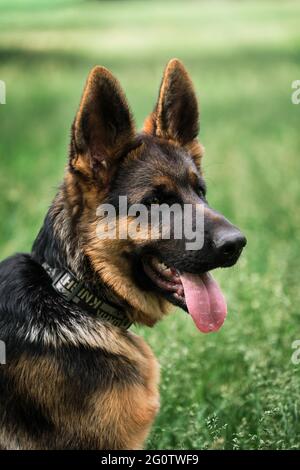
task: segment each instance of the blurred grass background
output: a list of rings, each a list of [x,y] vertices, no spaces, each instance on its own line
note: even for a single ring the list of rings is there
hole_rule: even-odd
[[[300,367],[291,363],[291,343],[300,337],[299,305],[300,139],[300,107],[291,103],[291,82],[300,78],[300,3],[295,1],[156,1],[0,0],[0,78],[7,83],[7,105],[0,105],[0,259],[18,251],[28,251],[62,176],[66,159],[70,127],[88,71],[95,64],[105,65],[118,77],[124,87],[139,126],[154,105],[163,69],[169,58],[178,57],[184,62],[194,81],[201,105],[201,139],[207,149],[204,165],[209,190],[208,197],[212,206],[223,212],[245,231],[248,239],[248,246],[236,268],[215,273],[228,299],[229,315],[225,325],[219,333],[206,336],[199,334],[186,314],[179,310],[152,330],[138,328],[152,346],[162,365],[161,410],[148,442],[148,448],[269,449],[300,448],[299,400],[300,396]]]

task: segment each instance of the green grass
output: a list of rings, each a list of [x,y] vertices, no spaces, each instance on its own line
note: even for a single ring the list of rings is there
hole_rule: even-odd
[[[248,245],[240,262],[232,269],[215,273],[228,299],[229,316],[222,330],[218,334],[201,335],[184,312],[177,311],[151,330],[139,327],[161,362],[161,410],[148,442],[148,448],[269,449],[300,448],[300,368],[291,363],[292,341],[300,339],[299,238],[300,212],[300,134],[299,129],[300,107],[291,103],[291,82],[300,78],[300,5],[294,1],[277,2],[251,1],[189,1],[181,2],[41,0],[0,0],[0,79],[5,80],[7,88],[7,104],[0,107],[0,189],[0,253],[3,258],[16,251],[28,251],[62,175],[66,160],[69,130],[88,70],[95,64],[106,65],[117,75],[124,87],[139,125],[154,106],[163,67],[170,57],[179,57],[184,61],[194,80],[201,106],[201,138],[206,148],[205,167],[211,205],[224,213],[243,229],[248,239]]]

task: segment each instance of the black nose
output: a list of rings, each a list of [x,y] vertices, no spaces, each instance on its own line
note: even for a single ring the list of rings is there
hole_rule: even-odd
[[[229,230],[225,230],[218,234],[214,239],[214,243],[217,257],[221,259],[224,263],[225,266],[227,263],[230,265],[237,261],[238,258],[247,242],[245,236],[237,229],[233,229]]]

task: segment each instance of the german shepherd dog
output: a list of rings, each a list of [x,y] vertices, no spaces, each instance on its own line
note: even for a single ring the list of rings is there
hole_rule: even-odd
[[[141,449],[159,408],[158,380],[159,368],[153,353],[143,340],[127,329],[133,323],[152,326],[168,312],[172,304],[188,312],[198,328],[204,332],[217,331],[226,317],[226,304],[218,285],[209,272],[213,268],[233,266],[247,241],[241,232],[220,214],[209,207],[201,166],[203,149],[198,140],[198,107],[193,85],[180,60],[172,59],[165,69],[156,106],[146,121],[142,132],[137,134],[125,96],[117,80],[106,68],[97,66],[90,72],[72,128],[69,158],[63,182],[50,208],[30,254],[17,254],[0,263],[0,338],[6,349],[6,363],[0,366],[0,448],[5,449]],[[126,196],[129,204],[200,204],[204,209],[204,244],[200,250],[185,250],[185,239],[119,238],[97,237],[97,208],[105,202],[117,207],[119,196]]]

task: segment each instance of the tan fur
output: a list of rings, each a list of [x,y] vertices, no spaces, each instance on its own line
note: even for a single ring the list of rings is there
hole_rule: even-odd
[[[84,407],[78,407],[74,401],[76,394],[76,384],[70,384],[54,358],[38,357],[34,359],[25,354],[17,361],[12,362],[7,366],[6,373],[16,380],[17,387],[16,391],[23,396],[29,395],[45,414],[49,416],[57,429],[57,433],[72,439],[74,434],[93,444],[94,448],[111,449],[141,449],[159,407],[158,383],[159,377],[159,369],[158,364],[151,350],[142,339],[128,332],[129,338],[118,336],[119,347],[136,366],[140,372],[142,380],[140,384],[125,385],[112,384],[112,389],[105,391],[98,390],[86,397]],[[21,448],[34,449],[47,449],[49,444],[41,438],[29,439],[27,435],[20,431],[18,438]],[[0,433],[0,444],[4,447],[17,448],[10,439],[8,429]]]
[[[169,311],[170,305],[167,301],[153,292],[143,291],[137,287],[132,279],[131,266],[129,262],[125,256],[126,252],[132,249],[130,240],[99,240],[96,235],[96,222],[89,225],[89,240],[85,247],[85,252],[91,261],[94,269],[102,280],[109,286],[122,298],[128,303],[128,314],[133,321],[151,326],[157,322],[161,317]]]
[[[161,185],[162,187],[163,185],[166,190],[167,191],[172,192],[177,192],[178,188],[175,181],[170,177],[167,175],[158,175],[153,179],[153,183],[158,186]]]
[[[138,386],[134,385],[127,388],[120,394],[116,388],[103,397],[109,412],[103,415],[102,404],[96,395],[95,399],[95,410],[101,417],[101,423],[109,441],[111,442],[115,441],[114,449],[141,449],[149,431],[151,425],[159,409],[159,396],[158,391],[159,369],[158,364],[151,350],[141,338],[136,338],[137,343],[145,358],[143,365],[142,364],[145,382],[142,386]]]
[[[200,173],[202,173],[201,164],[202,159],[204,155],[205,150],[203,145],[200,143],[198,139],[194,139],[194,140],[186,144],[185,147],[188,151],[194,160],[197,167],[200,171]]]

